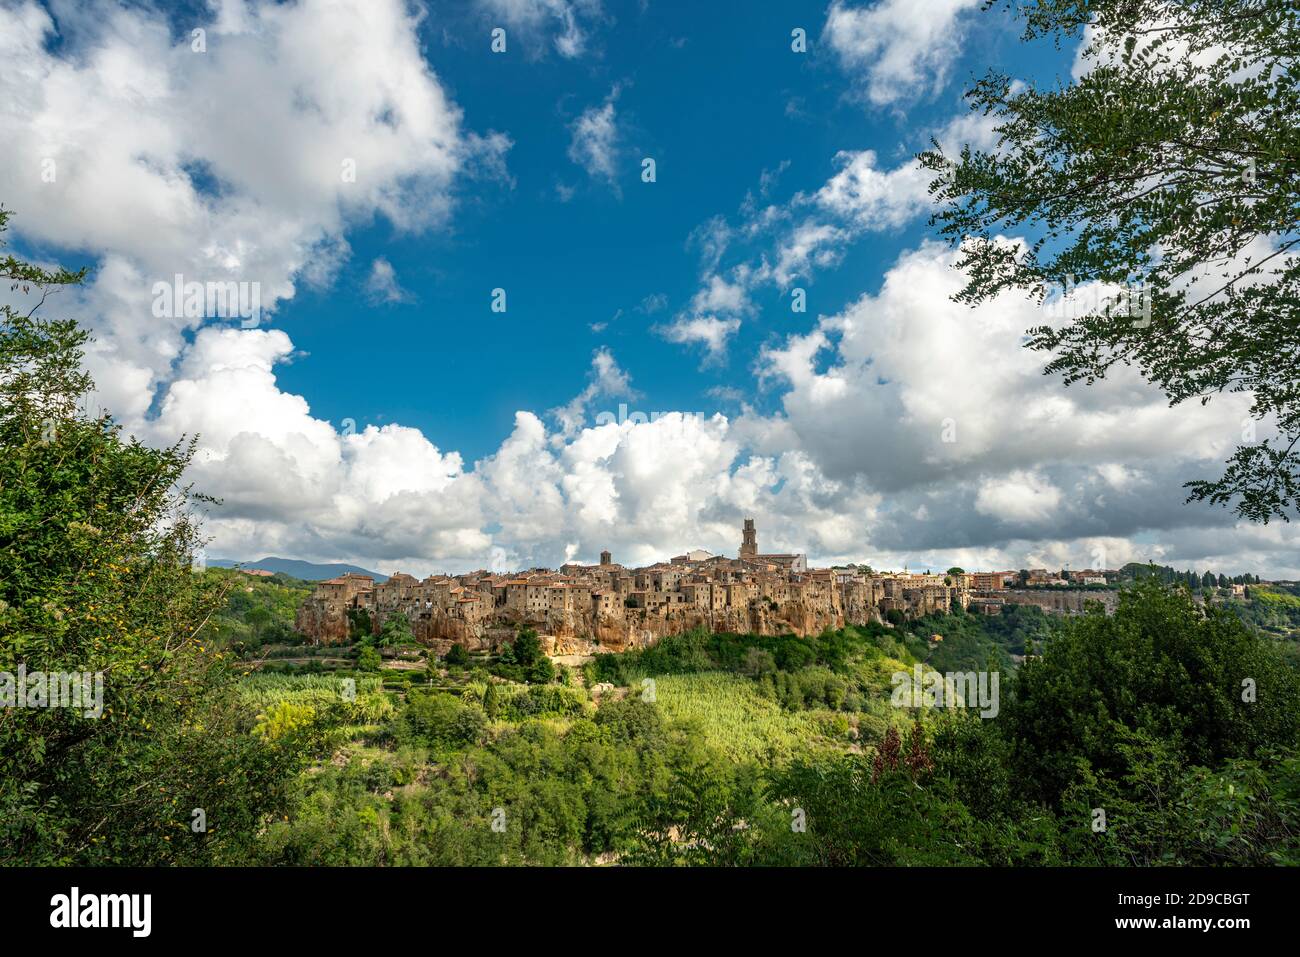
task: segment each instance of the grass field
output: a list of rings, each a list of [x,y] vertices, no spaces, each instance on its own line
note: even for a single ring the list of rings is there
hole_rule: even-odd
[[[786,712],[777,703],[761,696],[752,682],[743,677],[717,672],[661,676],[655,679],[655,696],[661,711],[671,721],[693,722],[709,743],[721,748],[730,756],[738,760],[773,758],[782,761],[814,744],[830,742],[821,729],[815,712]]]
[[[314,711],[322,711],[336,705],[347,704],[357,721],[372,722],[381,720],[392,712],[393,706],[389,697],[383,690],[380,678],[363,676],[350,679],[327,675],[250,674],[241,678],[237,685],[240,698],[256,712],[265,713],[271,708],[283,702],[311,707]],[[348,680],[354,681],[354,698],[349,692]]]

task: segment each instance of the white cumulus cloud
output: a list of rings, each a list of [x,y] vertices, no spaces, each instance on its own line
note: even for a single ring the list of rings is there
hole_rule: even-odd
[[[960,50],[965,24],[962,14],[980,7],[982,0],[881,0],[868,6],[857,7],[835,0],[829,9],[823,35],[845,70],[856,80],[867,100],[878,107],[939,92],[945,84]]]

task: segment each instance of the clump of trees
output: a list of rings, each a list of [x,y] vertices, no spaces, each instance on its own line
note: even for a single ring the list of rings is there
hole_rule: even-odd
[[[543,684],[553,681],[556,676],[555,667],[543,650],[539,635],[535,629],[526,627],[517,632],[514,643],[504,643],[491,669],[492,674],[516,681]]]

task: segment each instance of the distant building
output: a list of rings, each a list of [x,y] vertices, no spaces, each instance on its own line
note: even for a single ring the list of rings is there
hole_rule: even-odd
[[[1045,569],[1030,569],[1028,572],[1027,584],[1032,585],[1053,585],[1062,584],[1063,580],[1055,573],[1050,572]]]
[[[700,549],[694,549],[682,555],[674,556],[671,560],[671,564],[683,564],[708,561],[714,557],[711,553],[706,550]]]
[[[747,559],[753,560],[757,555],[756,531],[753,518],[745,518],[742,533],[742,541],[739,552],[739,556],[742,560]]]
[[[761,554],[754,556],[754,560],[760,562],[778,566],[787,572],[796,573],[803,573],[808,571],[807,558],[806,554]]]
[[[808,569],[806,554],[761,554],[757,552],[756,532],[754,520],[747,518],[744,522],[739,556],[741,560],[776,566],[788,573],[805,573]]]
[[[969,608],[972,612],[976,612],[990,616],[1001,614],[1004,604],[1002,598],[971,598],[969,604]]]
[[[600,564],[565,563],[558,571],[538,567],[506,574],[480,570],[454,576],[432,575],[422,580],[397,572],[381,584],[366,576],[348,574],[319,583],[297,612],[294,629],[317,644],[340,644],[355,637],[356,628],[368,627],[377,635],[390,615],[404,615],[417,641],[444,653],[456,642],[472,652],[497,648],[524,627],[536,628],[548,654],[583,654],[648,646],[664,636],[702,627],[721,632],[766,634],[814,634],[852,624],[915,619],[960,607],[995,616],[1009,604],[1033,604],[1053,614],[1079,614],[1087,601],[1112,594],[1104,591],[1004,588],[1008,576],[1017,584],[1015,573],[994,572],[959,574],[879,573],[864,565],[811,569],[804,553],[766,554],[759,552],[754,519],[744,519],[739,559],[696,549],[667,560],[632,569],[614,562],[608,549],[600,552]],[[1053,582],[1055,575],[1036,568],[1027,577]]]

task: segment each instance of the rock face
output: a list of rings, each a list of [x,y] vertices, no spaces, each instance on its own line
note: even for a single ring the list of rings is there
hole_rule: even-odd
[[[313,603],[310,599],[297,610],[295,618],[295,631],[306,636],[310,636],[315,644],[324,645],[343,644],[347,642],[349,634],[348,619],[344,610],[335,611],[318,603]]]
[[[550,629],[548,654],[592,654],[600,652],[619,652],[652,646],[662,637],[701,628],[711,631],[772,635],[792,633],[806,635],[842,627],[846,624],[881,620],[877,609],[847,619],[840,611],[792,604],[776,608],[757,604],[748,608],[729,608],[713,613],[692,608],[669,609],[659,615],[644,609],[630,609],[624,617],[608,619],[582,618],[555,623],[531,623]],[[514,632],[508,632],[505,638],[511,639]]]
[[[316,644],[326,645],[346,643],[349,635],[349,611],[370,608],[374,582],[369,576],[348,573],[342,576],[318,583],[313,593],[295,613],[295,631],[308,637]]]

